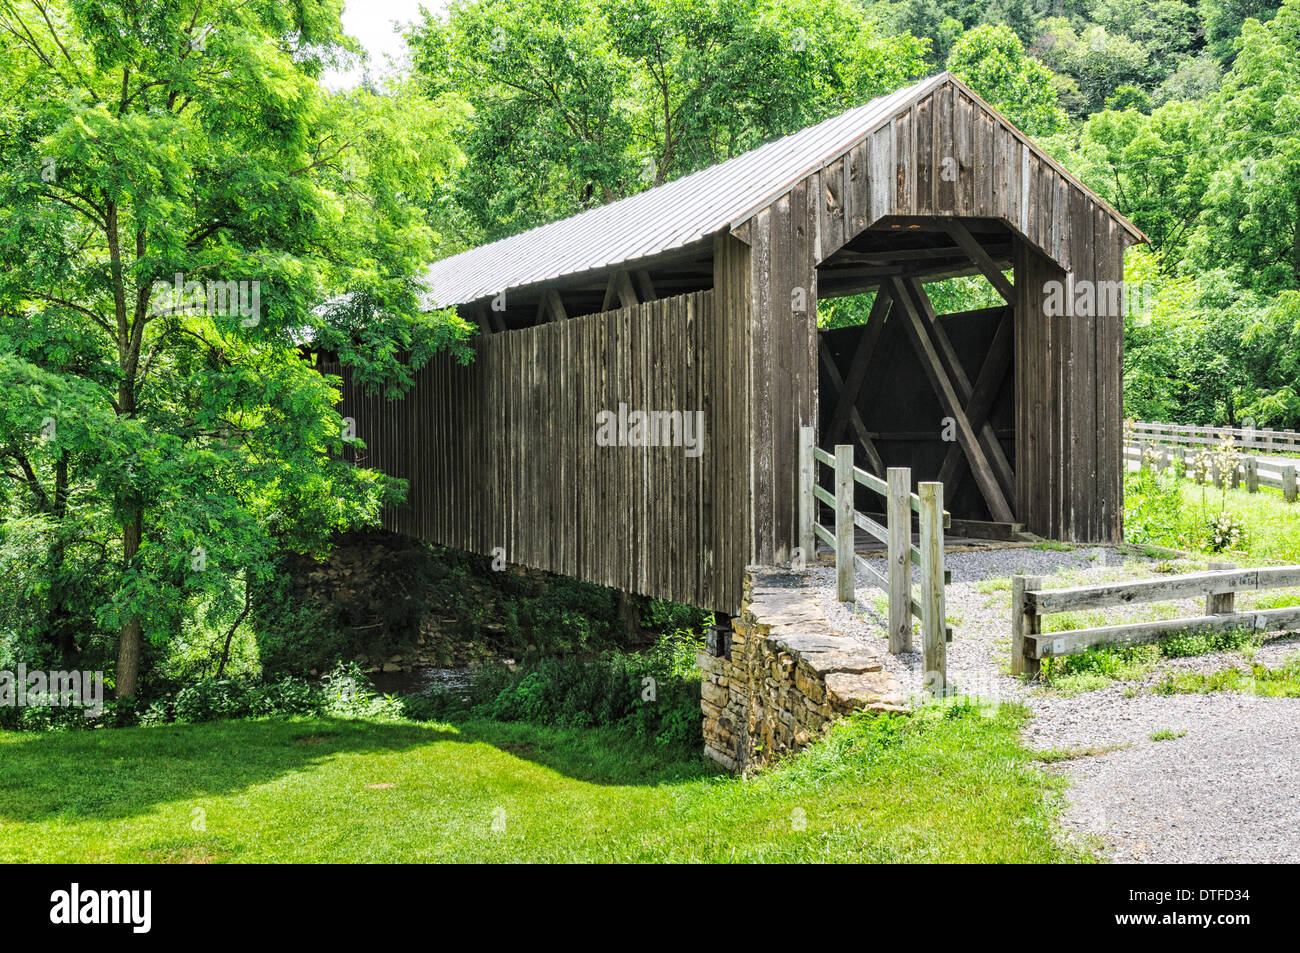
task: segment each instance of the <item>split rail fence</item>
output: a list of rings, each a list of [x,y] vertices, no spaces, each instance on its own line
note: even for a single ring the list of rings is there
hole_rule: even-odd
[[[799,510],[799,545],[808,558],[814,558],[818,538],[833,550],[837,574],[837,595],[841,602],[855,601],[856,570],[885,592],[888,598],[889,651],[893,654],[912,652],[912,617],[920,619],[923,659],[928,687],[940,694],[946,685],[946,645],[951,636],[945,614],[944,528],[950,524],[950,516],[943,508],[943,483],[922,481],[912,493],[910,468],[889,468],[884,480],[854,465],[854,447],[848,444],[836,445],[834,455],[817,447],[814,428],[802,427],[800,433]],[[886,500],[886,521],[883,525],[854,508],[855,486],[862,485]],[[855,531],[858,527],[886,546],[885,572],[854,551]],[[834,494],[820,486],[818,465],[829,467],[834,475]],[[826,526],[817,519],[818,501],[833,509],[834,526]],[[919,546],[912,544],[912,513],[919,514]],[[919,593],[914,593],[912,565],[920,566]]]
[[[1236,592],[1300,587],[1300,565],[1238,570],[1232,563],[1211,563],[1209,571],[1155,579],[1043,590],[1041,576],[1016,575],[1012,581],[1012,674],[1038,674],[1042,659],[1080,653],[1093,646],[1145,643],[1176,635],[1248,628],[1270,632],[1300,625],[1300,606],[1244,611],[1235,609]],[[1194,598],[1205,598],[1205,611],[1202,615],[1168,620],[1148,621],[1047,633],[1042,632],[1042,617],[1057,613]]]

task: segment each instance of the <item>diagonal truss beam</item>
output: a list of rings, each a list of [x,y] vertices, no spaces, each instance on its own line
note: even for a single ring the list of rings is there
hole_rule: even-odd
[[[872,472],[879,476],[885,473],[884,464],[855,405],[849,410],[849,421],[867,456]],[[824,336],[819,334],[818,339],[819,356],[830,383],[837,393],[843,394],[845,390],[844,381],[839,372]]]
[[[990,457],[970,421],[964,408],[970,401],[971,387],[958,361],[954,370],[946,366],[956,356],[941,327],[922,316],[922,306],[903,279],[891,278],[891,289],[904,318],[904,326],[920,359],[923,368],[946,414],[954,419],[959,442],[995,522],[1014,522],[1012,508],[990,461]],[[991,427],[984,428],[993,439],[996,452],[1002,452]],[[930,305],[923,289],[918,287],[924,306]],[[941,356],[941,351],[946,351],[947,360]]]
[[[950,219],[945,221],[945,229],[962,250],[968,255],[984,276],[1002,296],[1008,305],[1014,305],[1014,288],[989,254],[980,244],[961,221],[956,219]]]
[[[928,331],[964,409],[968,410],[973,394],[973,388],[966,371],[938,317],[921,281],[914,278],[907,281],[907,289],[925,321]],[[973,425],[977,436],[1006,500],[1015,508],[1015,475],[992,425],[986,420],[983,425]]]
[[[1012,309],[1008,307],[999,321],[983,364],[976,380],[971,398],[966,407],[967,415],[973,428],[980,432],[989,421],[989,415],[1012,361]],[[960,447],[956,445],[949,448],[937,479],[945,485],[945,492],[951,497],[965,474],[965,459]]]
[[[880,339],[891,303],[890,292],[882,287],[876,296],[862,330],[849,369],[848,375],[843,382],[829,428],[824,438],[828,446],[838,443],[849,423],[851,412],[857,408],[868,366]]]

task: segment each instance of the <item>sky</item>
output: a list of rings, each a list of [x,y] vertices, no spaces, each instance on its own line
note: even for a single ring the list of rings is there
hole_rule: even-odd
[[[342,17],[344,29],[350,35],[358,39],[371,56],[370,70],[375,77],[388,73],[388,56],[404,57],[405,45],[400,33],[394,29],[394,23],[406,24],[420,19],[421,0],[347,0]],[[325,85],[335,89],[346,88],[357,84],[362,79],[362,71],[359,67],[349,72],[330,71],[324,78]],[[445,9],[445,0],[423,0],[423,6],[432,11]]]

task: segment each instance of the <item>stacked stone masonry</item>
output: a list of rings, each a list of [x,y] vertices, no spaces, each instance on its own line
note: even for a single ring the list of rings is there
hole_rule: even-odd
[[[856,710],[902,712],[907,704],[900,683],[881,668],[878,650],[849,639],[830,625],[819,601],[800,585],[800,573],[752,567],[747,574],[741,613],[732,622],[729,644],[712,637],[708,651],[700,653],[705,754],[731,771],[740,772],[766,764],[784,754],[805,747],[835,719]]]

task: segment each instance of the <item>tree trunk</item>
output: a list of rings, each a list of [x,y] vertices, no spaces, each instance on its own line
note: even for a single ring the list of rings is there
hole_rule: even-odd
[[[251,573],[246,570],[245,575],[245,597],[243,609],[227,632],[225,638],[216,675],[217,680],[223,678],[226,665],[228,661],[232,640],[238,627],[248,615],[251,610]]]
[[[52,514],[57,524],[57,535],[51,554],[49,576],[51,581],[48,611],[48,633],[51,644],[59,654],[64,670],[71,670],[77,667],[79,653],[70,612],[67,605],[66,588],[62,577],[66,559],[66,547],[64,536],[68,505],[69,485],[69,454],[65,451],[56,463],[56,480]]]
[[[634,644],[641,635],[640,615],[638,607],[628,592],[624,590],[619,590],[617,602],[617,614],[623,625],[627,634]]]
[[[116,678],[116,698],[121,699],[133,698],[137,690],[141,664],[142,644],[142,620],[138,614],[133,614],[120,626]],[[137,504],[132,517],[123,525],[124,545],[124,565],[127,569],[133,564],[139,549],[142,535],[143,515]]]

